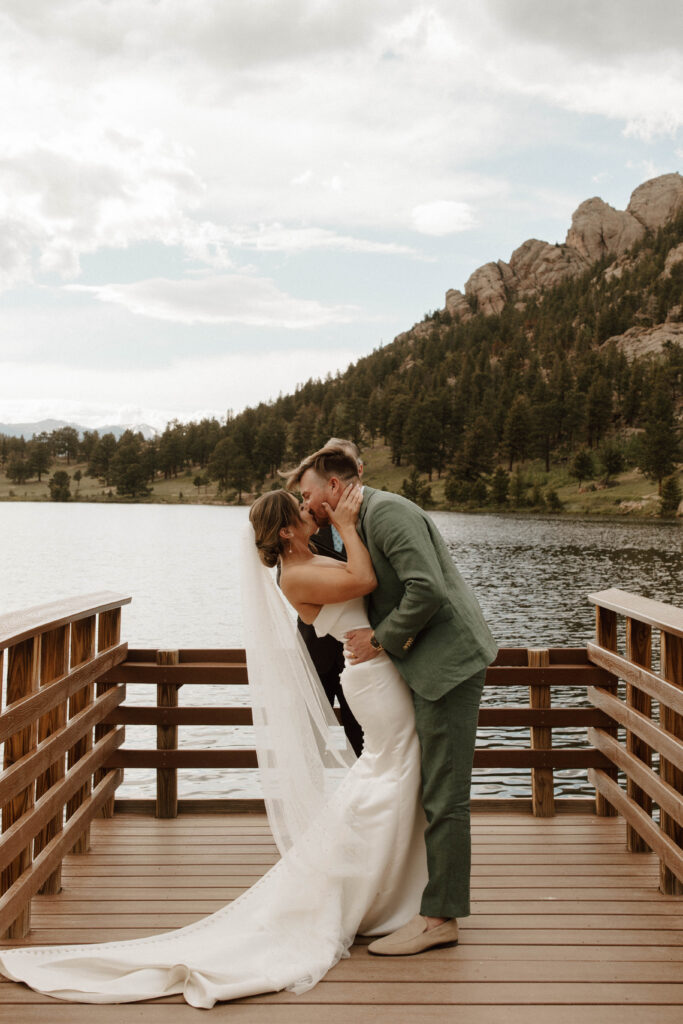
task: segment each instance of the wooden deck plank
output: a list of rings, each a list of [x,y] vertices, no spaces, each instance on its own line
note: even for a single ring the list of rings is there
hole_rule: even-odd
[[[633,981],[634,968],[632,963],[615,963],[610,966],[609,979],[605,979],[605,964],[593,961],[567,961],[531,962],[519,959],[476,961],[453,958],[448,963],[449,982],[507,982],[532,983],[567,982],[608,984]],[[344,960],[331,970],[324,982],[405,983],[406,963],[390,958],[381,961],[369,956]],[[638,983],[681,983],[681,961],[653,961],[638,964]],[[410,977],[413,982],[428,983],[444,982],[444,962],[425,955],[411,964]],[[0,977],[0,1002],[30,1001],[31,990],[23,989],[23,994],[14,992],[14,984]]]
[[[472,901],[472,918],[482,922],[490,916],[501,919],[523,915],[546,918],[565,917],[573,923],[589,914],[598,916],[603,925],[617,926],[616,917],[621,923],[639,916],[652,922],[667,917],[666,928],[672,918],[676,921],[676,927],[683,928],[683,908],[678,900],[650,907],[643,901],[600,901],[578,904],[575,898],[567,901],[547,900],[534,900]],[[204,895],[173,895],[163,888],[155,895],[148,892],[143,899],[118,897],[110,892],[109,901],[116,899],[116,914],[121,915],[129,914],[142,915],[150,911],[167,913],[196,911],[205,914],[212,913],[247,889],[245,884],[209,898],[204,890]],[[72,892],[63,897],[53,896],[40,900],[40,905],[34,909],[35,921],[39,922],[64,915],[101,915],[100,896],[96,899],[85,897],[75,898]]]
[[[265,1024],[347,1024],[350,1014],[361,1024],[408,1024],[451,1021],[455,1024],[559,1024],[679,1024],[683,1003],[683,899],[658,893],[658,865],[654,855],[626,853],[624,821],[569,813],[550,819],[535,819],[521,814],[483,811],[473,821],[473,915],[462,922],[460,946],[400,960],[371,958],[363,938],[317,987],[302,996],[278,993],[215,1007],[210,1020]],[[9,946],[116,940],[160,933],[196,920],[234,899],[277,860],[277,852],[263,815],[189,815],[171,820],[119,814],[93,823],[91,852],[64,861],[62,894],[34,899],[31,938],[4,943]],[[64,1004],[8,982],[0,982],[0,1011],[25,1024],[91,1024],[93,1008],[85,1004]],[[97,1007],[97,1024],[190,1024],[199,1014],[177,997],[147,1003]]]
[[[510,931],[512,924],[523,923],[524,932],[553,929],[567,933],[599,931],[603,934],[613,928],[631,932],[652,931],[659,933],[680,933],[683,942],[683,915],[666,916],[655,913],[643,914],[558,914],[528,914],[520,915],[491,913],[474,915],[461,923],[460,930],[469,939],[470,933],[489,932],[499,930]],[[122,910],[117,906],[116,911],[108,913],[105,920],[109,928],[130,928],[142,919],[152,928],[175,928],[193,924],[214,910],[204,911],[198,908],[189,911],[178,908],[173,910],[169,907],[162,912],[152,906],[145,908],[143,903],[136,909]],[[75,912],[67,910],[58,913],[43,913],[35,922],[35,927],[87,928],[100,927],[102,911],[92,910]],[[678,942],[677,937],[668,934],[667,941]]]
[[[293,1004],[300,1006],[309,1003],[320,1005],[341,1004],[350,1006],[380,1004],[389,1006],[420,1005],[460,1006],[467,1005],[534,1005],[541,1001],[548,1005],[606,1005],[625,1004],[645,1006],[652,1005],[681,1005],[681,984],[662,982],[653,983],[603,982],[586,983],[542,982],[478,982],[448,980],[424,982],[323,982],[314,989],[300,995],[284,992],[252,997],[244,1002],[263,1003],[267,997],[270,1005]],[[16,994],[11,1005],[16,1005],[20,998]],[[37,1001],[33,998],[27,998],[29,1005]]]
[[[190,922],[176,919],[157,926],[109,925],[105,928],[94,922],[90,925],[81,923],[40,929],[40,939],[31,943],[24,939],[3,941],[3,945],[8,948],[32,945],[77,944],[83,942],[123,941],[153,935],[162,934],[173,926],[178,927]],[[683,932],[665,931],[658,929],[611,930],[571,930],[571,944],[584,947],[595,947],[608,942],[615,947],[630,946],[649,946],[663,948],[674,946],[683,948]],[[473,929],[468,932],[466,941],[469,945],[486,946],[493,944],[505,945],[509,948],[525,946],[534,944],[567,946],[568,936],[553,929],[501,929]]]
[[[609,944],[592,941],[574,945],[559,943],[555,946],[544,941],[544,936],[537,933],[535,937],[517,944],[509,943],[497,936],[480,943],[468,941],[467,953],[461,943],[461,960],[502,959],[516,958],[538,961],[558,959],[584,962],[594,960],[609,962],[625,960],[634,963],[658,960],[671,960],[683,963],[683,944],[674,945],[658,942],[647,944],[634,940],[627,944]],[[161,935],[169,930],[167,926],[155,929],[146,928],[98,929],[43,929],[40,941],[31,943],[25,940],[12,940],[5,943],[7,948],[31,945],[46,945],[79,944],[83,942],[105,942],[115,940],[128,941],[154,935]]]
[[[458,1024],[545,1024],[577,1024],[576,1008],[538,1004],[531,1009],[528,1005],[497,1007],[491,1006],[461,1007],[425,1006],[367,1006],[353,1011],[353,1019],[364,1024]],[[322,1024],[349,1024],[349,1010],[344,1006],[325,1006],[322,1012],[320,1004],[276,1006],[272,1004],[234,1003],[215,1006],[211,1012],[211,1024]],[[97,1006],[97,1024],[196,1024],[201,1012],[182,1004],[165,1003],[126,1004],[121,1006]],[[582,1005],[580,1013],[581,1024],[680,1024],[680,1007],[657,1006],[653,1011],[655,1015],[645,1016],[642,1005],[626,1006]],[[49,1024],[91,1024],[92,1007],[53,1002],[50,1006]],[[45,1006],[26,1004],[21,1006],[21,1024],[46,1024]]]

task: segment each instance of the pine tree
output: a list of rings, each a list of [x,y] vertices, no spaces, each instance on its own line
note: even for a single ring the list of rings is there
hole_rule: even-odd
[[[507,502],[509,486],[509,476],[502,467],[498,467],[493,477],[491,487],[491,496],[494,504],[501,506]]]
[[[418,470],[414,468],[411,473],[409,478],[403,480],[401,491],[402,495],[424,508],[431,504],[432,499],[431,488],[428,484],[420,479]]]
[[[512,471],[514,459],[522,460],[526,458],[530,444],[531,426],[531,411],[528,399],[522,394],[518,394],[514,400],[505,421],[503,440],[503,448],[509,460],[508,470]]]
[[[659,381],[649,401],[646,426],[641,440],[638,467],[648,478],[658,483],[658,491],[661,497],[663,479],[673,473],[677,461],[680,457],[680,451],[677,426],[670,392],[663,382]]]
[[[593,458],[590,452],[585,449],[582,449],[576,454],[569,472],[578,479],[578,485],[580,489],[583,480],[592,478],[595,471]]]
[[[65,502],[70,500],[70,476],[65,470],[58,470],[50,479],[48,484],[50,493],[51,500],[58,502]]]
[[[112,481],[116,486],[117,493],[134,498],[147,496],[151,491],[147,484],[149,476],[144,457],[144,440],[141,434],[127,430],[122,435],[117,445],[116,452],[112,459],[111,466]]]
[[[670,476],[662,483],[661,495],[660,514],[663,516],[675,515],[683,498],[683,493],[679,484],[674,476]]]
[[[616,442],[612,441],[604,444],[600,452],[600,459],[604,472],[604,482],[607,486],[610,478],[624,470],[625,462],[623,451]]]

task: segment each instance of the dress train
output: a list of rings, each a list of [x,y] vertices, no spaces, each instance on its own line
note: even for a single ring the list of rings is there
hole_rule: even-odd
[[[345,668],[341,679],[345,695],[365,734],[364,752],[342,780],[321,814],[276,864],[246,892],[214,914],[176,931],[135,940],[76,946],[25,948],[0,951],[0,972],[43,993],[75,1002],[113,1003],[143,1000],[181,993],[191,1006],[209,1008],[219,1001],[285,989],[300,993],[312,988],[348,950],[357,934],[380,935],[401,926],[417,913],[427,874],[424,840],[425,818],[420,802],[420,752],[410,691],[388,657],[384,653],[370,662]],[[350,629],[368,625],[361,599],[323,607],[315,623],[316,631],[340,637]]]

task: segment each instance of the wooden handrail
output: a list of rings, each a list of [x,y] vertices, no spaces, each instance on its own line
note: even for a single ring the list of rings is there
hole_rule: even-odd
[[[131,597],[103,591],[0,616],[0,678],[5,656],[7,665],[6,708],[0,715],[0,742],[4,742],[3,769],[0,773],[0,804],[3,808],[0,842],[0,932],[11,938],[25,937],[30,927],[31,898],[39,891],[52,894],[61,891],[61,862],[65,853],[88,851],[90,822],[95,814],[113,811],[113,795],[122,778],[122,772],[105,768],[106,762],[125,737],[124,729],[102,723],[125,698],[125,686],[100,686],[100,677],[127,657],[127,645],[120,642],[121,607],[131,601]]]
[[[595,605],[669,633],[676,636],[683,637],[683,609],[635,594],[615,588],[588,595],[588,600]]]
[[[652,849],[660,858],[660,888],[664,893],[683,894],[683,610],[618,590],[608,590],[590,596],[596,605],[597,642],[588,644],[589,661],[622,679],[626,685],[625,700],[620,696],[616,687],[589,687],[587,693],[592,704],[626,728],[626,745],[620,744],[615,729],[589,728],[590,741],[614,764],[612,769],[591,768],[589,774],[604,808],[624,814],[627,824],[627,843],[630,850],[640,852]],[[659,674],[652,669],[652,629],[660,633],[661,668]],[[626,649],[624,654],[617,651],[617,615],[626,616]],[[617,768],[626,774],[626,791],[618,783]],[[659,755],[659,773],[652,766],[654,753]],[[659,823],[654,814],[659,807]]]
[[[653,672],[646,670],[631,662],[626,658],[612,652],[606,651],[590,641],[587,648],[589,655],[594,663],[617,675],[679,714],[683,714],[683,690],[679,687],[669,683]]]
[[[109,591],[101,591],[36,606],[15,612],[6,613],[0,616],[0,650],[26,639],[103,612],[119,608],[131,602],[132,598]]]

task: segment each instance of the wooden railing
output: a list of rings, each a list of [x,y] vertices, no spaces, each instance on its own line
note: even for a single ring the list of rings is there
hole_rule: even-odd
[[[105,592],[0,617],[0,672],[6,654],[6,709],[0,716],[0,742],[4,742],[4,771],[0,774],[1,840],[0,935],[25,936],[30,924],[30,900],[37,893],[59,892],[63,855],[87,852],[92,817],[114,813],[114,794],[125,769],[154,769],[157,783],[156,801],[131,801],[136,809],[172,818],[181,810],[231,810],[263,807],[260,801],[216,800],[178,801],[177,769],[257,768],[256,752],[250,748],[215,749],[178,747],[178,729],[183,726],[250,726],[253,719],[248,706],[179,706],[178,693],[183,684],[225,686],[248,683],[243,650],[130,650],[120,640],[121,607],[131,598]],[[487,687],[529,689],[529,703],[482,705],[478,724],[485,729],[529,729],[529,742],[517,740],[496,748],[477,747],[474,768],[530,770],[532,791],[529,809],[540,817],[555,813],[555,770],[584,768],[595,788],[597,814],[623,813],[628,823],[631,850],[655,849],[662,864],[661,887],[667,892],[680,892],[683,875],[683,611],[617,591],[608,591],[593,597],[597,607],[597,642],[586,649],[503,649],[487,673]],[[155,749],[122,748],[125,724],[156,725]],[[124,705],[126,683],[156,686],[156,701],[144,706]],[[553,747],[555,729],[579,729],[592,745]],[[590,698],[592,706],[552,706],[551,696],[568,689]],[[653,627],[661,633],[661,670],[652,671],[651,641]],[[626,615],[626,653],[618,654],[617,614]],[[659,754],[659,774],[651,767],[653,751]],[[625,701],[619,697],[619,678],[626,681]],[[626,745],[618,740],[618,726],[626,727]],[[618,771],[627,773],[626,791],[619,784]],[[661,811],[659,824],[653,816],[653,806]]]
[[[61,887],[61,861],[66,852],[84,853],[89,847],[89,824],[96,813],[113,814],[114,792],[123,775],[104,766],[114,750],[124,741],[124,730],[102,722],[125,698],[125,687],[98,682],[105,672],[126,659],[127,645],[120,642],[121,607],[131,599],[106,591],[0,616],[0,681],[6,652],[6,708],[0,716],[0,742],[4,743],[3,771],[0,775],[0,806],[2,810],[2,834],[0,838],[0,935],[18,939],[29,931],[31,899],[36,893],[57,893]]]
[[[613,767],[607,770],[596,768],[591,770],[590,777],[602,799],[610,805],[612,813],[621,813],[627,822],[629,849],[636,852],[653,850],[660,859],[660,888],[666,894],[683,894],[683,610],[612,588],[590,596],[596,607],[596,643],[588,644],[588,656],[591,662],[623,680],[626,684],[623,698],[619,695],[616,683],[608,686],[591,686],[588,691],[589,701],[626,730],[624,745],[619,742],[616,729],[589,728],[589,740],[608,757]],[[659,633],[660,666],[658,673],[652,670],[652,629]],[[618,616],[625,617],[624,654],[618,652]],[[626,775],[626,790],[619,785],[617,771]],[[652,764],[658,755],[659,772]]]
[[[105,720],[111,725],[154,725],[158,728],[156,749],[119,749],[109,756],[107,768],[157,770],[157,796],[154,808],[150,801],[134,801],[136,810],[154,811],[158,817],[174,817],[178,812],[177,769],[238,768],[257,768],[256,752],[250,748],[228,749],[178,748],[178,728],[182,726],[243,726],[252,724],[250,707],[210,706],[178,707],[178,690],[184,683],[214,685],[245,684],[248,680],[243,650],[183,650],[177,651],[131,650],[127,661],[113,668],[104,678],[108,683],[141,683],[158,687],[156,704],[117,707]],[[530,704],[481,708],[479,722],[482,727],[530,729],[530,744],[476,749],[474,768],[531,770],[532,789],[531,811],[541,817],[555,812],[554,769],[610,768],[610,762],[602,752],[586,747],[552,748],[552,730],[566,728],[585,730],[592,725],[610,729],[614,722],[603,712],[587,707],[551,707],[551,691],[570,688],[584,693],[587,686],[611,686],[615,679],[607,670],[589,664],[585,649],[530,650],[518,648],[502,650],[487,674],[488,687],[529,687]],[[195,801],[191,801],[193,810],[202,805],[229,811],[259,806],[255,801]],[[187,800],[180,809],[190,809]]]

